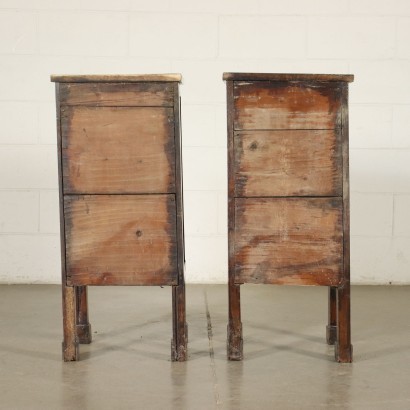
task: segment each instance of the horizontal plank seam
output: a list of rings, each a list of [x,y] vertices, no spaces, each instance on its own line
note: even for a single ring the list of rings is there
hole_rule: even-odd
[[[239,199],[258,199],[258,198],[262,199],[267,198],[267,199],[272,198],[270,199],[280,198],[278,199],[285,198],[305,198],[309,199],[324,198],[324,199],[329,198],[329,199],[336,198],[343,198],[342,194],[337,196],[315,195],[303,196],[289,195],[279,196],[271,195],[269,196],[235,196],[232,198]]]
[[[278,128],[276,129],[272,128],[260,129],[255,129],[251,128],[247,129],[236,129],[235,127],[234,131],[242,132],[257,131],[264,131],[268,132],[275,131],[293,131],[291,132],[298,131],[329,131],[341,129],[343,127],[339,126],[341,127],[329,128],[324,128],[326,129],[320,128],[314,128],[316,129],[308,128],[299,128],[287,129],[289,128],[283,129]]]
[[[151,193],[137,192],[139,193],[132,192],[110,193],[92,193],[76,192],[78,193],[72,192],[63,192],[64,196],[87,196],[85,195],[92,196],[149,196],[170,195],[176,195],[176,192],[157,192]]]
[[[78,104],[62,103],[61,102],[60,107],[91,107],[96,108],[100,107],[121,108],[165,108],[163,107],[173,108],[173,105],[119,105],[114,102],[111,103],[116,105],[105,105],[104,102],[97,102],[95,103]]]

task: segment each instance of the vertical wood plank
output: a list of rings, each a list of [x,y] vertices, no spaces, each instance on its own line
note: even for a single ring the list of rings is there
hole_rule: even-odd
[[[89,322],[88,309],[88,291],[87,286],[79,286],[75,287],[76,299],[76,329],[79,343],[84,344],[88,344],[92,342],[92,337],[91,326]]]
[[[227,330],[227,355],[229,360],[242,360],[243,356],[243,346],[240,299],[240,285],[235,283],[235,198],[236,194],[235,190],[234,137],[234,81],[226,81],[227,93],[227,118],[228,150],[228,250],[229,254],[228,269],[228,292],[229,320]]]
[[[350,215],[349,172],[349,131],[348,108],[348,85],[343,83],[341,100],[342,108],[342,141],[343,163],[343,268],[344,284],[338,288],[337,297],[338,310],[337,313],[337,342],[335,350],[335,357],[338,362],[348,363],[352,361],[350,302]]]
[[[179,94],[179,83],[173,83],[174,109],[174,127],[175,149],[175,170],[176,210],[177,257],[178,279],[178,286],[173,286],[172,295],[173,339],[171,343],[171,359],[174,361],[183,361],[187,360],[187,343],[188,337],[187,333],[186,312],[185,279],[184,281],[185,257],[184,234],[183,205],[183,187],[182,164],[182,141],[180,105],[181,105]]]
[[[75,361],[79,359],[79,353],[78,340],[76,332],[76,304],[74,287],[70,287],[66,286],[67,282],[66,269],[66,249],[65,234],[64,211],[64,198],[63,194],[64,190],[63,184],[62,157],[62,144],[61,121],[60,88],[60,84],[56,82],[56,114],[57,136],[58,178],[59,176],[59,198],[60,230],[60,244],[62,291],[63,334],[63,339],[62,348],[64,361]]]
[[[63,357],[64,361],[75,361],[79,359],[79,355],[78,340],[76,332],[76,306],[75,291],[73,286],[67,286],[63,285],[63,331],[64,335],[63,346]]]
[[[328,324],[326,328],[326,340],[329,345],[334,345],[336,341],[337,337],[337,287],[329,287],[328,296]]]

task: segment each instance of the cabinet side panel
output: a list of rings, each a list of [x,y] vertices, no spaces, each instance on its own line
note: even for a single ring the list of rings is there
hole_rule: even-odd
[[[58,172],[59,200],[60,231],[60,242],[61,264],[62,283],[64,287],[66,283],[66,254],[65,231],[64,217],[63,194],[63,172],[62,149],[61,117],[60,94],[60,84],[56,82],[55,87],[56,109],[57,144]]]
[[[178,269],[179,273],[178,276],[179,284],[184,284],[185,255],[184,232],[184,214],[183,191],[183,174],[182,151],[182,141],[181,118],[181,110],[180,112],[181,103],[179,95],[179,83],[173,83],[174,91],[174,112],[173,110],[174,118],[174,128],[175,150],[175,181],[176,203],[177,210],[176,217],[178,253]]]
[[[236,246],[235,279],[236,283],[256,283],[336,286],[340,284],[342,276],[342,256],[343,246],[342,223],[342,198],[256,198],[242,199],[236,198],[235,203],[236,225],[235,230]]]

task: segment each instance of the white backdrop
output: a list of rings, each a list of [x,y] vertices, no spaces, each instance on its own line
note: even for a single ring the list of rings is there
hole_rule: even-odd
[[[181,72],[183,76],[182,98],[183,155],[184,165],[187,282],[218,283],[227,280],[226,207],[226,138],[225,85],[222,80],[222,71],[333,73],[354,73],[356,81],[350,85],[351,147],[352,279],[354,283],[410,283],[410,1],[406,0],[214,0],[0,0],[0,283],[58,283],[60,278],[54,85],[49,80],[49,74]]]

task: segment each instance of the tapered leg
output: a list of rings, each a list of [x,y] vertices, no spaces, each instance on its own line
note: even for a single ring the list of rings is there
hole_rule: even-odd
[[[76,300],[74,287],[70,286],[63,286],[63,331],[64,335],[63,346],[63,357],[64,361],[75,361],[79,359],[79,347],[78,338],[76,332]]]
[[[187,360],[187,345],[188,337],[186,319],[185,284],[180,284],[180,285],[172,287],[172,300],[173,310],[172,314],[173,318],[173,339],[171,343],[171,360],[181,362]]]
[[[350,283],[346,283],[343,287],[337,289],[337,340],[335,346],[335,357],[337,362],[346,363],[352,362],[351,328],[350,325]]]
[[[87,344],[91,343],[92,339],[91,324],[90,326],[88,315],[88,303],[87,286],[79,286],[75,287],[76,297],[76,319],[77,317],[76,325],[76,329],[79,343],[83,344]]]
[[[328,345],[334,345],[336,341],[337,337],[337,288],[333,287],[329,287],[328,311],[328,324],[326,328],[326,337]]]
[[[242,328],[241,317],[240,294],[240,285],[234,284],[229,284],[228,290],[229,308],[229,316],[228,331],[227,348],[228,360],[243,360],[243,347]]]

